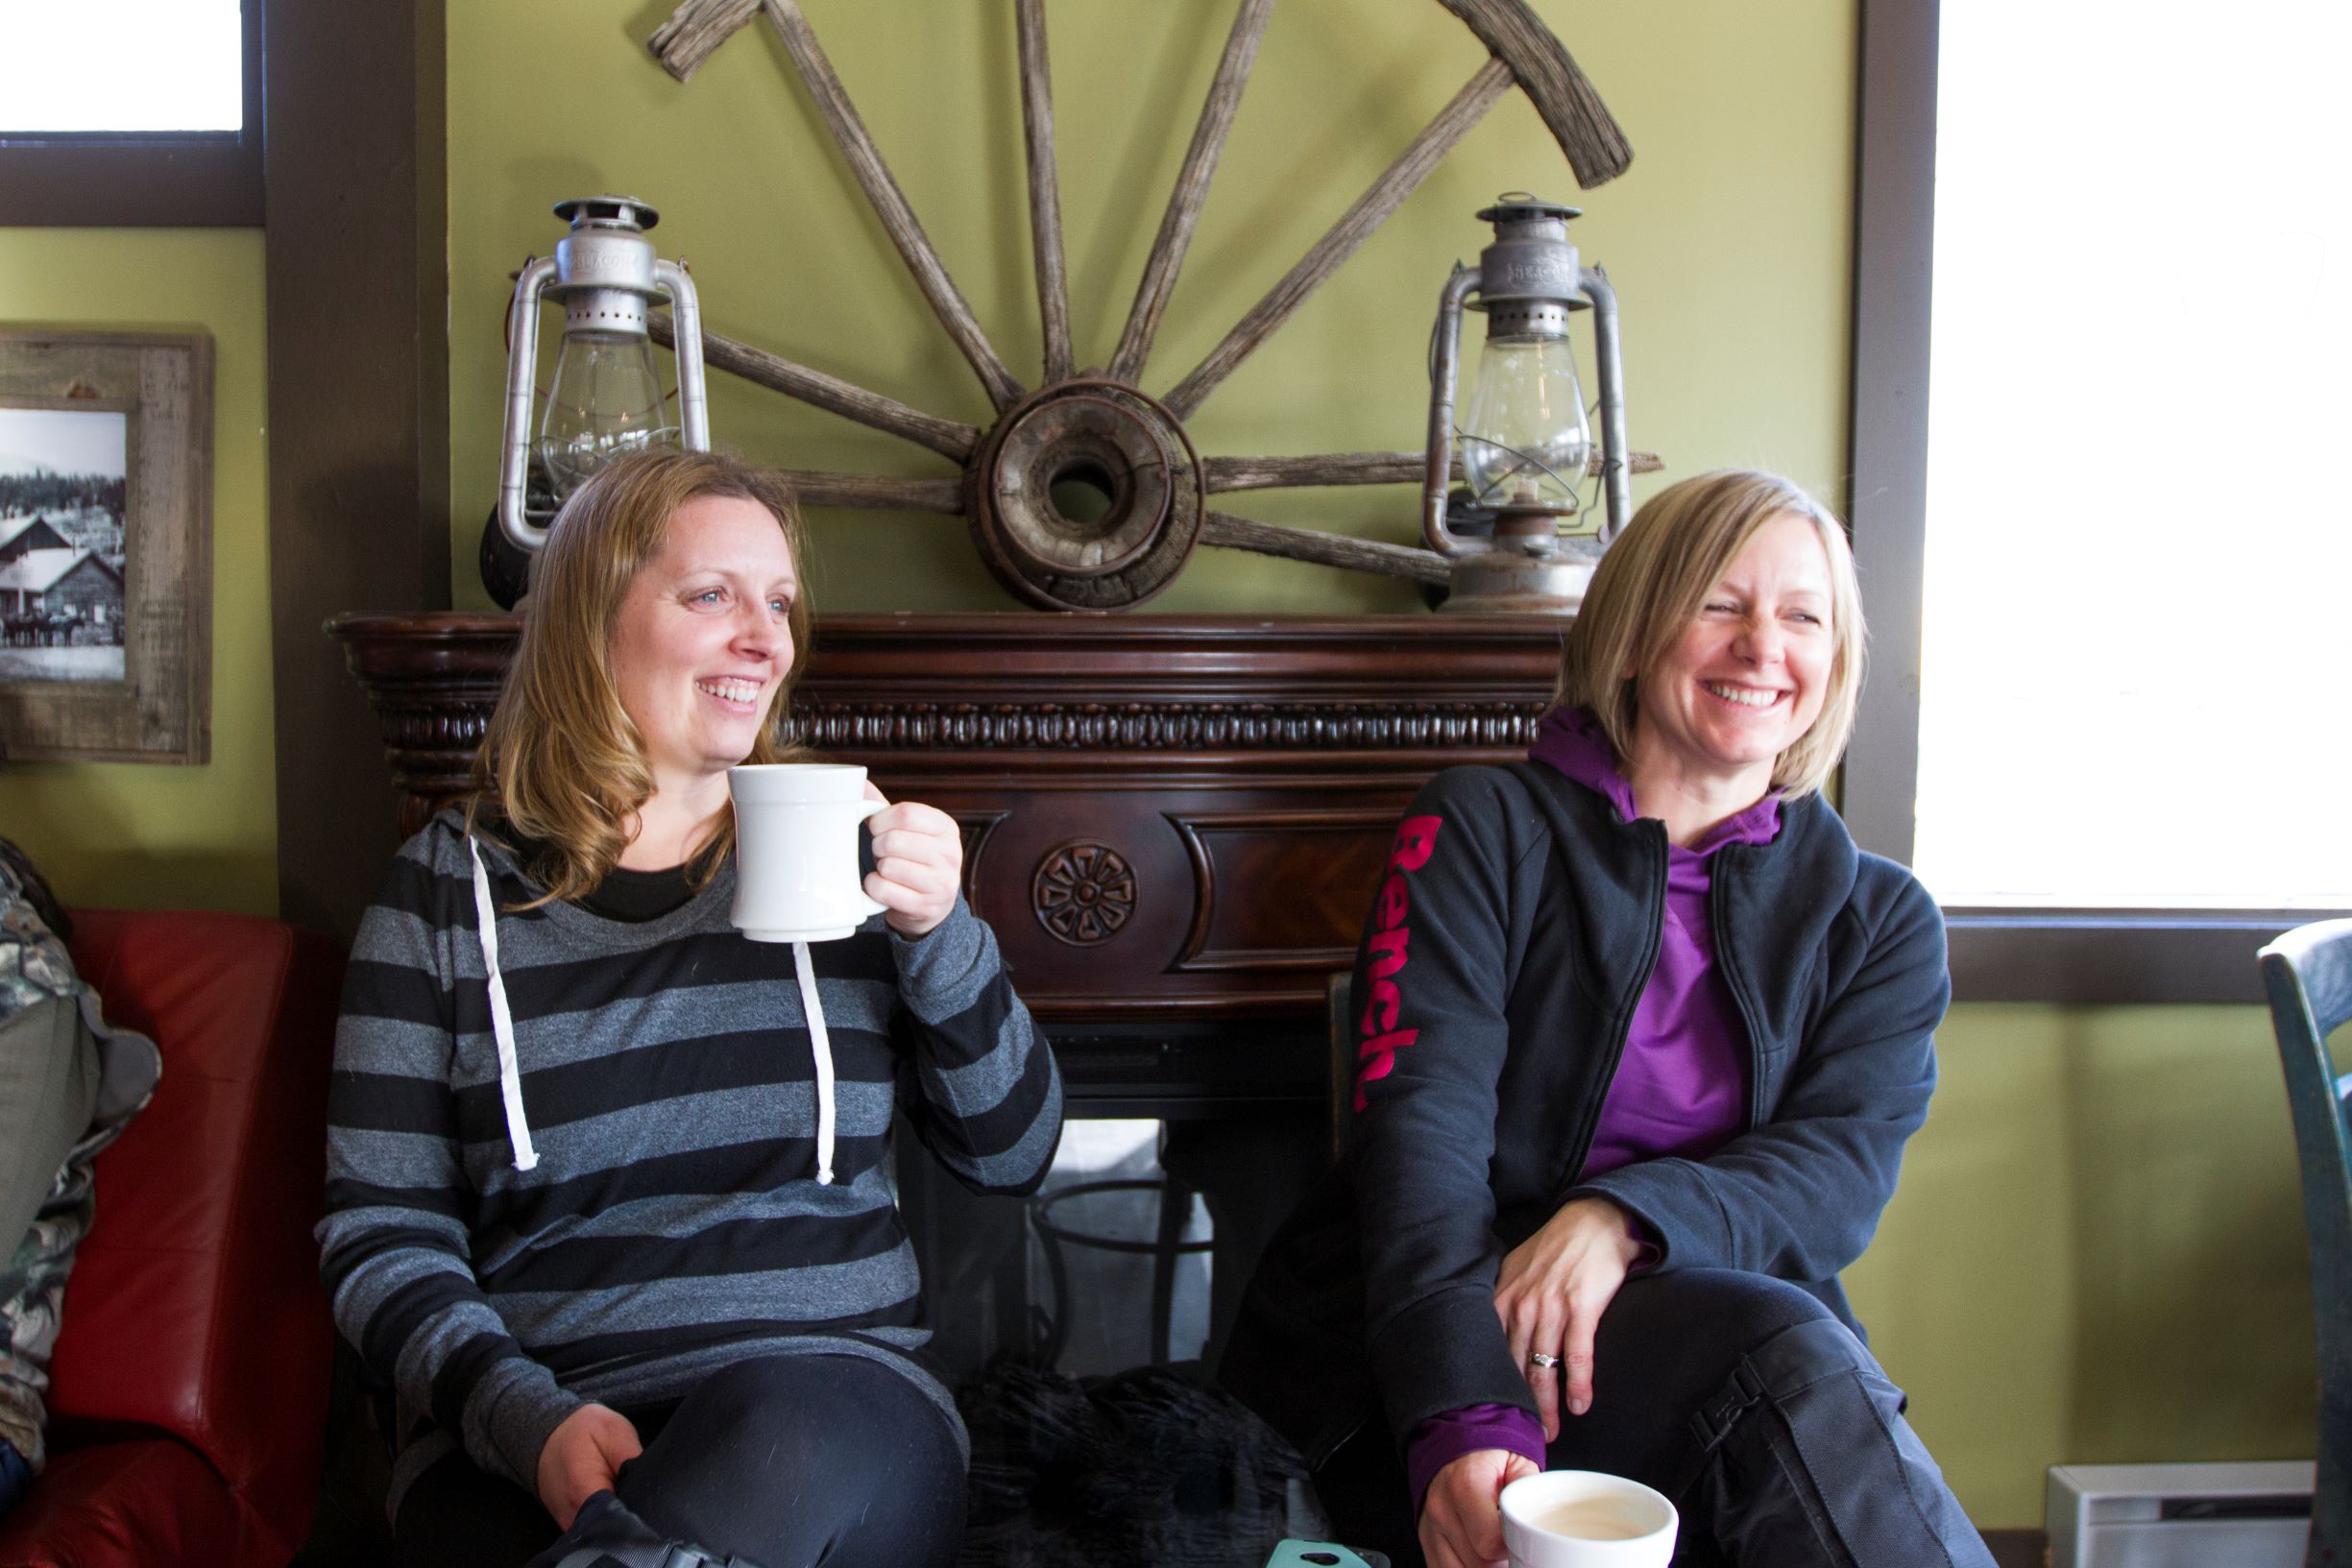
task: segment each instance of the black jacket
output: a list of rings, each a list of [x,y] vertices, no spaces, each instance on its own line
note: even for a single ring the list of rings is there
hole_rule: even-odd
[[[1399,1442],[1423,1417],[1479,1403],[1534,1408],[1491,1304],[1499,1260],[1575,1194],[1606,1194],[1646,1224],[1662,1249],[1659,1269],[1736,1267],[1800,1284],[1858,1331],[1835,1275],[1862,1252],[1893,1190],[1904,1142],[1923,1123],[1935,1073],[1931,1035],[1951,997],[1941,915],[1926,890],[1899,864],[1858,852],[1839,818],[1815,795],[1783,803],[1782,831],[1770,845],[1728,844],[1710,857],[1713,949],[1753,1049],[1746,1129],[1705,1160],[1650,1159],[1577,1183],[1603,1099],[1659,951],[1669,843],[1660,821],[1622,822],[1603,796],[1540,763],[1449,770],[1429,782],[1402,827],[1355,966],[1361,1088],[1346,1155],[1269,1245],[1220,1370],[1224,1383],[1318,1460],[1365,1419],[1374,1392]]]

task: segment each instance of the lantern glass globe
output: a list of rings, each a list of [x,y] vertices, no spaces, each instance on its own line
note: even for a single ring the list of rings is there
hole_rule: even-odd
[[[559,498],[567,496],[601,466],[622,455],[664,441],[676,442],[677,432],[664,423],[664,397],[649,340],[644,334],[588,330],[565,333],[541,426],[537,451]]]
[[[1564,336],[1489,336],[1461,425],[1462,455],[1475,504],[1483,508],[1574,512],[1590,452],[1590,434],[1571,344]]]

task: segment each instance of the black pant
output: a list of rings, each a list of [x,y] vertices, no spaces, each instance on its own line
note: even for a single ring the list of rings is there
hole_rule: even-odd
[[[1593,1406],[1581,1417],[1563,1413],[1560,1437],[1547,1448],[1547,1467],[1601,1470],[1638,1480],[1673,1498],[1682,1517],[1676,1562],[1832,1568],[1992,1568],[1992,1558],[1902,1412],[1905,1401],[1859,1340],[1808,1293],[1762,1275],[1695,1269],[1629,1279],[1604,1315],[1596,1337]],[[1386,1551],[1401,1567],[1421,1562],[1404,1473],[1379,1411],[1314,1474],[1340,1539]]]
[[[668,1405],[623,1411],[639,1429],[645,1452],[620,1468],[615,1491],[638,1516],[674,1540],[753,1560],[765,1568],[944,1567],[956,1555],[965,1518],[965,1470],[946,1415],[909,1378],[877,1362],[847,1356],[788,1354],[728,1367]],[[460,1451],[430,1466],[410,1485],[395,1520],[393,1560],[398,1568],[445,1568],[450,1564],[516,1568],[557,1541],[559,1531],[536,1496],[479,1469]]]

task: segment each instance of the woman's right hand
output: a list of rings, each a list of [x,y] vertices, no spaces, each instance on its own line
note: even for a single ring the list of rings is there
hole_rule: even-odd
[[[569,1530],[581,1506],[597,1491],[615,1488],[618,1468],[643,1452],[634,1424],[609,1407],[590,1403],[573,1411],[549,1435],[538,1461],[536,1481],[539,1498],[560,1529]]]
[[[1499,1507],[1499,1493],[1510,1482],[1538,1473],[1538,1467],[1523,1456],[1508,1450],[1489,1449],[1463,1454],[1443,1466],[1428,1485],[1418,1524],[1418,1539],[1429,1568],[1482,1568],[1505,1559]]]
[[[1528,1381],[1547,1444],[1559,1436],[1564,1379],[1568,1413],[1582,1415],[1592,1404],[1595,1335],[1601,1317],[1641,1253],[1625,1210],[1603,1196],[1583,1196],[1568,1201],[1552,1218],[1504,1258],[1498,1271],[1494,1302],[1515,1363]],[[1531,1358],[1540,1352],[1548,1359],[1540,1364]]]

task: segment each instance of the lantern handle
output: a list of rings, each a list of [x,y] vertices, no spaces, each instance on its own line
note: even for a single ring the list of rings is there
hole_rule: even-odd
[[[1630,492],[1631,456],[1627,444],[1626,414],[1622,379],[1617,300],[1604,268],[1584,266],[1579,273],[1579,287],[1593,308],[1596,370],[1600,387],[1600,434],[1602,446],[1606,522],[1600,538],[1604,546],[1614,540],[1632,519]]]
[[[1455,396],[1458,377],[1462,315],[1466,299],[1480,286],[1481,270],[1457,263],[1442,293],[1431,374],[1432,390],[1425,460],[1422,521],[1425,542],[1431,549],[1449,557],[1476,553],[1468,542],[1451,532],[1445,521],[1447,492],[1450,481]]]
[[[557,262],[551,257],[531,261],[519,275],[508,317],[508,375],[497,517],[502,533],[520,549],[535,553],[546,543],[547,529],[530,522],[525,514],[531,416],[538,340],[537,306],[547,283],[556,276]]]
[[[710,451],[710,438],[703,344],[696,289],[683,263],[656,259],[654,270],[656,284],[670,298],[674,326],[673,336],[682,445],[689,451]]]

